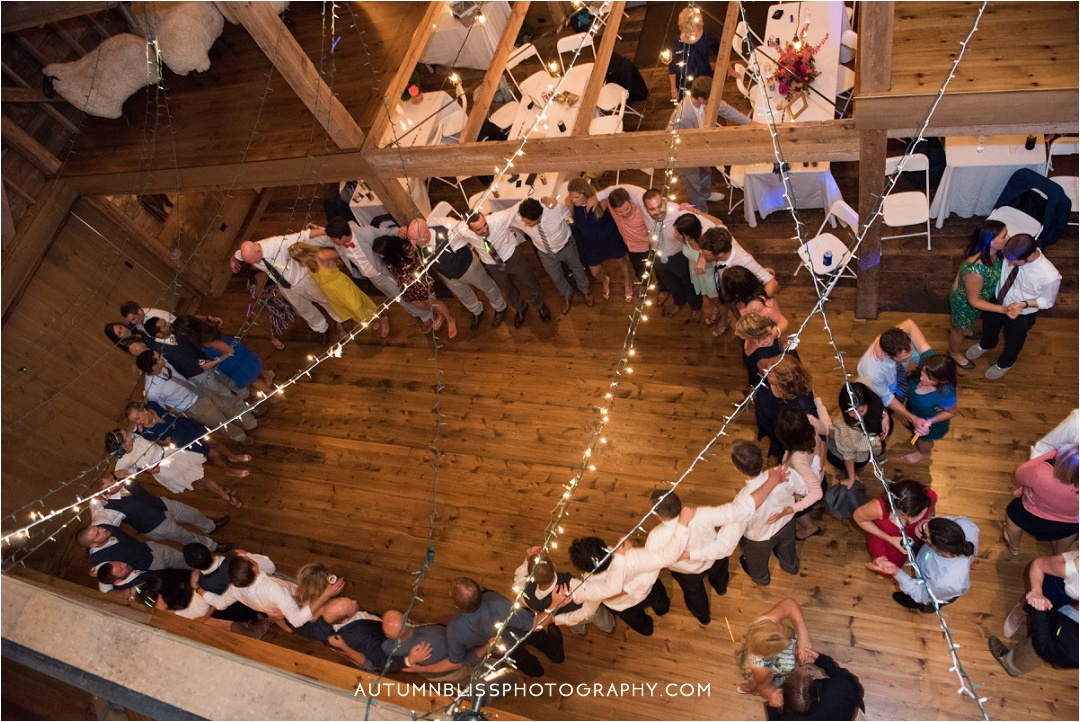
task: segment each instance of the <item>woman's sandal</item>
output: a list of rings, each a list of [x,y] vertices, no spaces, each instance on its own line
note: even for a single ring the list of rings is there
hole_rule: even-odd
[[[253,457],[247,454],[244,454],[233,457],[230,461],[234,463],[246,463],[251,461]]]
[[[628,303],[633,303],[633,295],[632,286],[628,284],[625,287],[625,301]]]
[[[251,472],[247,469],[230,469],[226,472],[228,476],[236,478],[243,478],[249,476]]]
[[[272,345],[278,350],[285,350],[285,344],[279,339],[275,337],[272,337],[271,340]]]
[[[602,298],[607,301],[610,297],[610,277],[605,277],[603,284],[602,293]]]
[[[226,500],[233,507],[238,509],[243,508],[242,502],[233,494],[228,494]]]

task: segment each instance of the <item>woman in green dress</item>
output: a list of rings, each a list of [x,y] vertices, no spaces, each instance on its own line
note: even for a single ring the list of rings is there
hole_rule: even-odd
[[[975,364],[967,359],[961,349],[962,339],[971,336],[976,322],[983,311],[1006,313],[1007,309],[995,302],[995,295],[1003,263],[1000,253],[1009,237],[1007,228],[999,221],[987,220],[980,224],[973,233],[950,293],[951,321],[948,342],[948,353],[960,369],[969,370],[975,368]]]

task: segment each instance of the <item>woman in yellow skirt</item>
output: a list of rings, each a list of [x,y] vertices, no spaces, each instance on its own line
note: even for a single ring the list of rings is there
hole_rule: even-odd
[[[304,242],[295,242],[289,249],[289,255],[308,269],[316,283],[323,292],[336,314],[343,319],[351,319],[360,324],[371,322],[372,326],[378,328],[382,337],[386,337],[390,330],[388,321],[384,316],[371,321],[377,310],[377,305],[344,274],[338,268],[338,253],[332,249],[320,248]]]

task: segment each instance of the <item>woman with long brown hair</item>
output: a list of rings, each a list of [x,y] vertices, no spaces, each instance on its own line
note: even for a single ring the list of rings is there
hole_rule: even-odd
[[[307,268],[313,278],[328,300],[335,313],[343,319],[350,319],[361,325],[369,323],[378,329],[382,337],[386,337],[390,330],[388,320],[384,317],[375,318],[377,305],[347,277],[338,269],[338,255],[336,250],[321,248],[302,242],[296,242],[289,247],[289,255]]]
[[[610,296],[610,276],[604,265],[613,263],[618,266],[624,281],[625,300],[632,303],[633,293],[632,272],[627,247],[610,212],[597,202],[589,203],[598,194],[586,178],[579,178],[569,180],[566,202],[572,213],[574,234],[579,244],[584,261],[589,267],[591,275],[602,283],[602,297],[607,300]]]

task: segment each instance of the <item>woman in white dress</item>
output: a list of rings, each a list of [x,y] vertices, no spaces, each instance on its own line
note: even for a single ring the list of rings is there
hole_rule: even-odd
[[[158,483],[175,495],[197,487],[203,488],[217,495],[234,507],[240,508],[242,504],[231,489],[225,489],[212,479],[205,476],[203,467],[206,457],[199,453],[187,450],[168,450],[157,443],[132,434],[130,430],[117,428],[108,433],[105,440],[106,451],[111,454],[122,454],[116,464],[116,473],[126,475],[135,471],[149,471]]]

